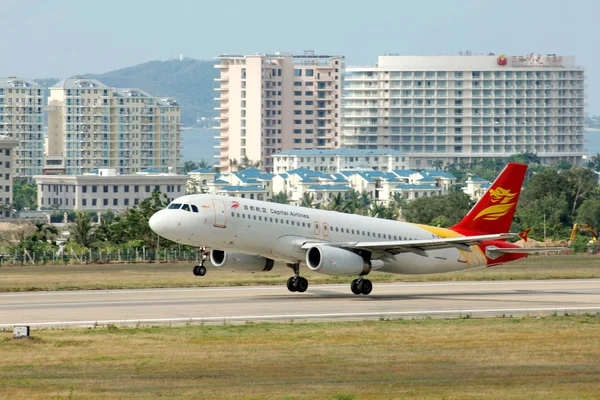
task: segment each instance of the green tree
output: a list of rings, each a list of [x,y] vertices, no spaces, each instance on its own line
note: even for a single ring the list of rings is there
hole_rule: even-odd
[[[27,178],[15,178],[13,186],[13,206],[16,210],[21,211],[27,209],[33,210],[37,209],[37,185]]]
[[[312,208],[314,205],[314,195],[307,192],[305,192],[301,200],[300,205],[301,207],[305,207]]]
[[[285,204],[289,204],[289,198],[287,194],[283,191],[280,192],[275,194],[274,194],[270,201],[276,203]]]
[[[182,172],[183,174],[187,174],[187,173],[196,169],[200,167],[199,166],[196,162],[190,161],[188,160],[183,163]]]
[[[577,212],[577,209],[581,204],[585,200],[596,195],[597,179],[595,173],[591,170],[586,168],[575,166],[561,174],[565,179],[567,183],[566,189],[571,209],[571,214],[574,218]]]
[[[545,238],[564,239],[568,238],[572,222],[569,204],[566,193],[549,192],[528,202],[518,205],[513,224],[512,231],[522,231],[527,229],[531,229],[529,236],[537,240],[543,240],[545,231]]]
[[[409,222],[425,224],[442,223],[444,227],[451,226],[459,222],[468,212],[472,207],[473,203],[469,196],[462,192],[454,192],[446,195],[430,197],[421,197],[410,202],[407,205],[403,210],[403,215]]]
[[[600,198],[592,198],[583,201],[577,212],[576,222],[581,223],[588,224],[595,228],[596,230],[600,231]]]
[[[338,193],[332,197],[327,205],[327,209],[330,210],[340,212],[345,212],[346,210],[345,203],[346,205],[346,203],[342,194]]]
[[[95,235],[95,229],[92,223],[91,219],[89,215],[81,211],[77,211],[76,214],[74,223],[70,224],[69,228],[70,232],[70,240],[85,248],[89,248],[95,240],[94,233]]]

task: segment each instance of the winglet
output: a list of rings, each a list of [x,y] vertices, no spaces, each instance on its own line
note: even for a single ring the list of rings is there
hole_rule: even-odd
[[[529,233],[531,229],[526,229],[528,230],[523,231],[518,234],[520,238],[521,237],[526,243],[528,240],[528,233]]]
[[[461,221],[450,229],[463,234],[488,234],[509,232],[521,189],[524,179],[527,166],[523,164],[513,163],[509,163],[492,184],[488,190],[484,195]]]

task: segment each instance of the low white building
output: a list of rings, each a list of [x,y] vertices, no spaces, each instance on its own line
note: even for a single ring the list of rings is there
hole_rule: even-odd
[[[386,171],[409,169],[409,157],[402,152],[390,150],[362,150],[358,149],[338,148],[340,149],[322,150],[289,150],[273,155],[275,173],[281,173],[287,171],[301,168],[305,168],[320,172],[329,173],[336,173],[343,170],[351,170],[360,169]]]
[[[165,173],[152,169],[143,170],[135,174],[118,175],[114,169],[99,169],[93,173],[82,175],[38,175],[33,177],[37,184],[38,190],[38,209],[103,211],[109,209],[117,211],[138,205],[143,200],[150,197],[154,190],[158,190],[167,195],[169,201],[185,194],[186,186],[189,176]]]
[[[486,180],[486,179],[470,176],[465,183],[466,186],[462,187],[462,191],[470,196],[472,200],[477,201],[482,198],[491,185],[490,181]]]

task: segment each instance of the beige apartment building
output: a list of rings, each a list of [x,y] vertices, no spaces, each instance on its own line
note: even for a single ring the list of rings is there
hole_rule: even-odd
[[[63,172],[69,175],[81,175],[97,168],[115,168],[119,174],[131,174],[147,168],[155,168],[163,172],[176,172],[181,158],[180,115],[180,107],[174,99],[155,97],[139,89],[127,88],[111,88],[95,79],[77,78],[69,78],[61,81],[51,87],[48,102],[48,144],[45,170],[53,170]]]
[[[61,210],[74,210],[101,211],[109,209],[114,211],[127,209],[138,205],[143,200],[150,197],[154,190],[158,190],[167,195],[169,202],[176,198],[184,195],[186,191],[186,186],[189,176],[164,173],[153,169],[143,171],[135,174],[119,175],[115,169],[99,169],[93,173],[82,175],[40,175],[34,177],[38,188],[38,206],[40,210],[56,209]]]
[[[342,146],[358,149],[398,150],[410,155],[412,168],[431,168],[436,161],[448,164],[463,162],[470,163],[487,158],[505,158],[517,153],[529,152],[537,154],[543,163],[554,163],[562,159],[578,165],[584,154],[583,144],[584,122],[584,96],[585,80],[584,69],[576,64],[574,56],[540,55],[445,56],[379,56],[376,66],[347,68],[345,78],[342,129]]]
[[[0,219],[7,217],[10,217],[13,203],[13,183],[14,167],[13,154],[15,149],[19,144],[19,140],[4,135],[0,135]]]
[[[13,153],[14,173],[16,177],[29,177],[42,172],[42,166],[44,149],[43,126],[43,103],[44,97],[43,88],[33,80],[14,77],[0,78],[0,134],[16,139],[18,144]]]
[[[215,67],[221,70],[217,88],[220,116],[218,165],[222,172],[229,172],[231,160],[239,161],[246,158],[254,162],[260,161],[262,168],[270,172],[274,169],[272,155],[284,150],[327,149],[339,147],[340,133],[341,87],[344,57],[339,56],[315,55],[310,51],[302,55],[284,53],[249,55],[222,55],[216,58],[220,61]]]

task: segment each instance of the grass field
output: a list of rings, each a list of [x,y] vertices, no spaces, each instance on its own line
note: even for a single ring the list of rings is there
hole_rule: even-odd
[[[120,328],[113,326],[100,329],[34,332],[32,340],[14,340],[9,332],[0,333],[0,398],[78,398],[95,399],[118,398],[139,399],[143,398],[300,399],[368,399],[391,398],[456,399],[592,399],[600,397],[600,315],[539,318],[515,318],[436,320],[404,320],[357,322],[264,324],[209,326]]]
[[[0,292],[19,291],[142,288],[212,286],[263,285],[284,285],[288,277],[292,275],[292,271],[285,267],[276,267],[273,271],[262,273],[236,273],[209,267],[207,275],[203,277],[195,277],[191,272],[191,263],[170,264],[157,263],[153,264],[59,265],[33,266],[0,266]],[[543,256],[533,256],[521,261],[492,268],[447,274],[425,275],[399,275],[376,273],[370,274],[370,279],[375,282],[412,281],[469,280],[543,279],[600,278],[600,256],[577,254],[579,255]],[[305,267],[301,272],[312,284],[327,283],[349,283],[352,278],[329,276],[311,272]]]

